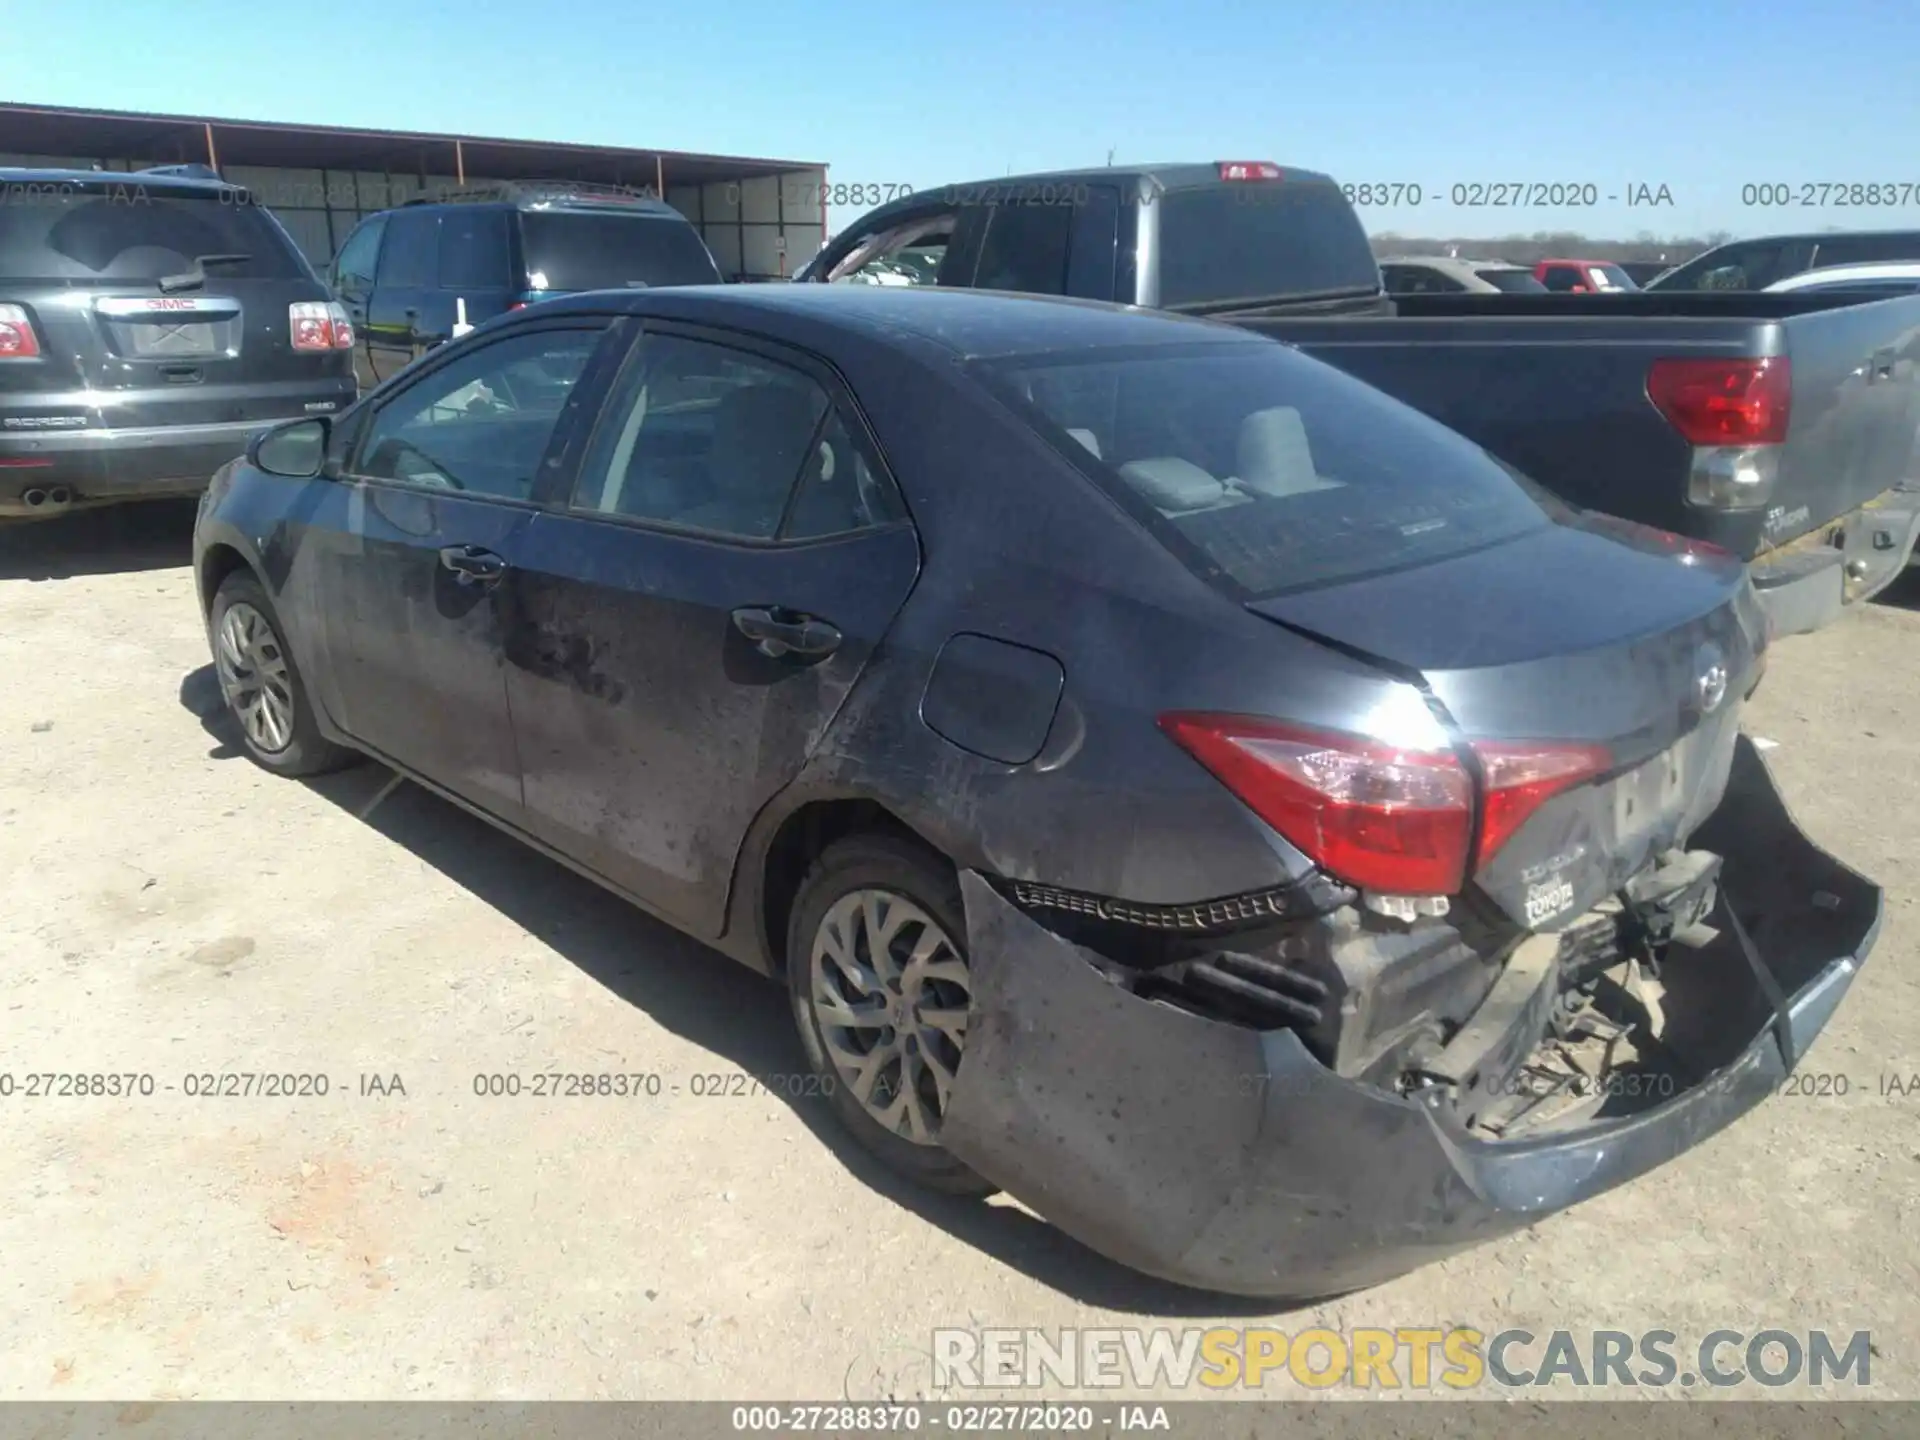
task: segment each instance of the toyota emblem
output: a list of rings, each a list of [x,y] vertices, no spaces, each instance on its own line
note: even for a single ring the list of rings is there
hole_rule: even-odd
[[[1696,658],[1695,699],[1701,715],[1713,714],[1724,701],[1729,682],[1729,675],[1722,653],[1717,646],[1709,643],[1702,646]]]

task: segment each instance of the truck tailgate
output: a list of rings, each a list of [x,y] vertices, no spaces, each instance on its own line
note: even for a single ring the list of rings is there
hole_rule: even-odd
[[[1396,297],[1398,316],[1375,318],[1242,318],[1233,323],[1291,344],[1382,389],[1461,432],[1574,504],[1715,542],[1748,559],[1836,522],[1909,478],[1920,421],[1920,295],[1849,305],[1842,296],[1683,294]],[[1655,407],[1647,392],[1647,375],[1657,358],[1785,357],[1792,374],[1790,422],[1771,496],[1763,507],[1720,511],[1693,505],[1686,494],[1694,449]]]

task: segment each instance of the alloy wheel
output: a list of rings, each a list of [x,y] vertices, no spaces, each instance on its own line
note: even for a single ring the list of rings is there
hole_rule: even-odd
[[[235,601],[224,610],[218,629],[215,647],[216,668],[224,700],[256,748],[268,754],[280,753],[293,741],[294,709],[289,668],[283,647],[269,620],[257,609],[245,601]]]
[[[965,1041],[971,994],[967,962],[941,925],[914,901],[889,890],[869,888],[852,891],[829,907],[816,930],[810,956],[810,995],[822,1039],[840,1080],[872,1119],[894,1134],[917,1145],[936,1146]]]

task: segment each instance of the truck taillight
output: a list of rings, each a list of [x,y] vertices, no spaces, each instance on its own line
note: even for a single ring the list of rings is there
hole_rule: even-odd
[[[351,349],[354,343],[354,334],[351,322],[343,306],[337,302],[296,302],[289,305],[290,340],[293,350],[307,352]]]
[[[0,360],[38,358],[42,352],[32,323],[23,307],[9,304],[0,304]]]
[[[1355,736],[1298,727],[1250,716],[1175,712],[1160,716],[1159,725],[1264,821],[1326,872],[1358,888],[1396,896],[1449,896],[1494,855],[1548,799],[1604,771],[1612,761],[1604,747],[1546,742],[1477,742],[1472,746],[1485,778],[1486,795],[1479,842],[1473,843],[1474,781],[1453,751],[1410,750]]]
[[[1218,165],[1219,178],[1223,181],[1279,180],[1283,177],[1279,165],[1269,161],[1220,161]]]
[[[1790,420],[1791,368],[1788,357],[1753,358],[1664,358],[1654,361],[1647,378],[1647,395],[1658,410],[1694,449],[1687,498],[1696,506],[1721,510],[1752,510],[1771,500],[1779,465],[1778,447],[1785,442]]]
[[[1662,358],[1654,361],[1647,376],[1647,396],[1663,415],[1693,446],[1752,446],[1784,443],[1788,431],[1791,391],[1791,366],[1787,357],[1756,358]]]

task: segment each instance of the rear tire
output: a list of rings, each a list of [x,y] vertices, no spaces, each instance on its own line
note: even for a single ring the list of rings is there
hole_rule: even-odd
[[[857,1143],[895,1173],[929,1190],[973,1198],[992,1194],[996,1189],[939,1144],[940,1125],[963,1054],[970,999],[963,908],[952,868],[917,844],[891,835],[863,834],[837,841],[820,854],[800,886],[790,917],[786,951],[790,997],[804,1050],[833,1110]]]
[[[209,635],[224,708],[237,727],[248,756],[259,766],[281,776],[305,777],[343,768],[360,760],[358,753],[328,741],[321,733],[274,608],[259,580],[248,571],[235,571],[221,583],[209,612]]]

